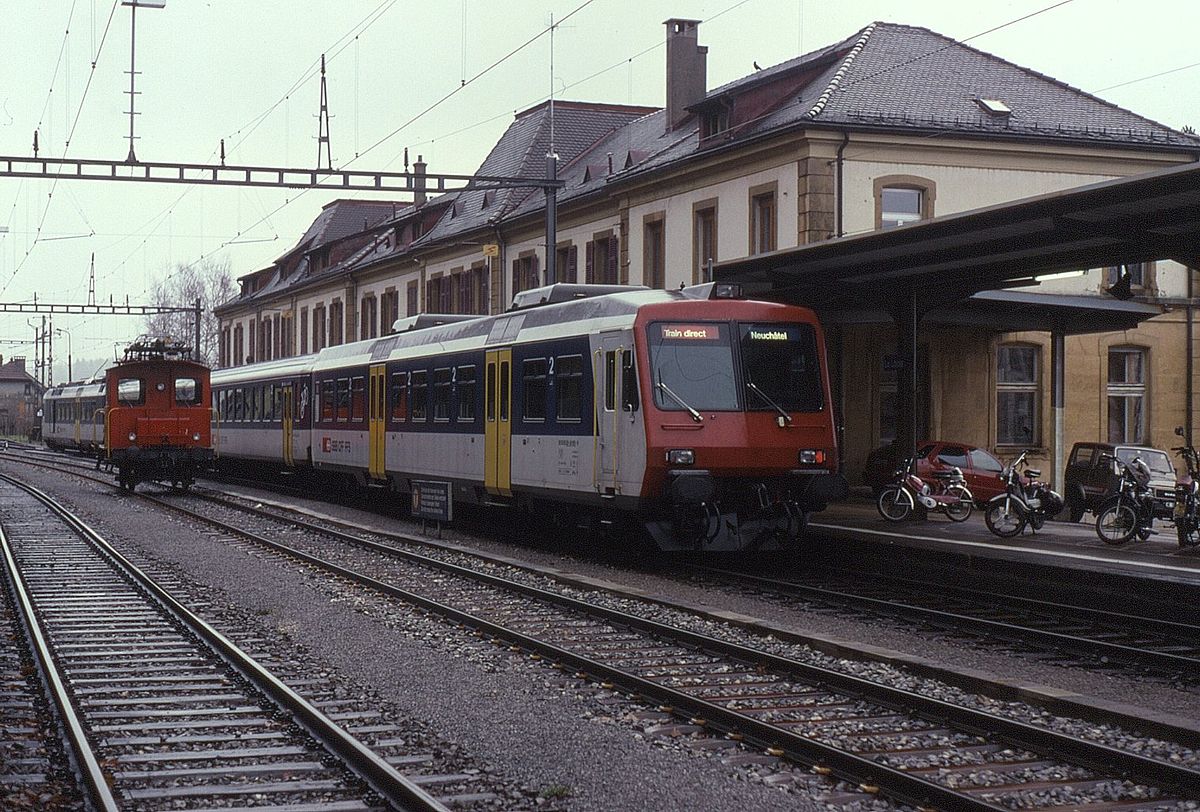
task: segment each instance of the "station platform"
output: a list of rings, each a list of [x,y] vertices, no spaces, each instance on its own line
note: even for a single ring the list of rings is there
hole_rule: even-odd
[[[924,520],[914,519],[896,523],[886,521],[878,514],[873,499],[867,494],[853,494],[844,501],[830,505],[828,509],[811,517],[809,527],[812,533],[833,541],[852,542],[859,546],[876,548],[876,554],[883,554],[889,548],[970,559],[974,567],[985,566],[988,560],[1111,577],[1167,582],[1187,590],[1200,589],[1200,547],[1180,549],[1174,525],[1160,520],[1155,523],[1156,534],[1145,542],[1134,540],[1119,546],[1107,545],[1095,535],[1093,514],[1088,513],[1080,523],[1049,521],[1036,533],[1027,528],[1022,535],[1007,540],[990,533],[978,508],[966,522],[957,523],[936,512]]]

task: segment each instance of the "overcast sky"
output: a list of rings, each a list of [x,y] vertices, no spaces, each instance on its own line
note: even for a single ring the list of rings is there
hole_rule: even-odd
[[[326,52],[334,166],[401,171],[403,150],[424,155],[431,172],[471,173],[517,112],[547,98],[551,85],[549,37],[542,37],[473,82],[477,74],[577,9],[555,34],[555,92],[559,98],[652,105],[664,103],[664,20],[670,17],[701,19],[700,42],[708,47],[708,87],[837,41],[878,20],[925,26],[960,41],[1047,8],[1036,15],[971,40],[971,45],[1093,93],[1172,127],[1200,126],[1200,67],[1195,46],[1200,7],[1194,0],[1067,0],[1001,0],[985,3],[940,0],[816,2],[812,0],[510,0],[441,0],[342,0],[338,2],[166,0],[166,7],[137,12],[137,157],[144,161],[215,162],[220,139],[225,139],[228,163],[309,167],[315,165],[319,87],[314,65]],[[207,256],[230,259],[235,276],[263,267],[292,246],[332,193],[67,181],[27,181],[0,179],[0,301],[86,302],[89,256],[95,252],[98,300],[142,302],[149,286],[172,266]],[[4,0],[0,37],[0,155],[30,156],[33,131],[39,129],[41,155],[122,159],[127,155],[130,10],[110,0]],[[71,330],[76,358],[112,357],[113,345],[138,333],[138,319],[57,317],[54,325]],[[26,316],[0,315],[0,355],[32,354],[32,348],[8,343],[32,339]]]

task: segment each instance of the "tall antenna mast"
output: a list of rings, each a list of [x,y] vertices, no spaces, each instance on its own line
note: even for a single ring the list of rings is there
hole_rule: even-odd
[[[319,121],[318,134],[318,151],[317,168],[322,168],[322,152],[325,158],[324,168],[332,171],[332,163],[330,141],[330,132],[326,77],[325,53],[321,57],[320,80],[320,105],[318,117]]]
[[[89,278],[88,303],[89,306],[95,306],[95,266],[94,262],[95,258],[94,253],[92,251]]]

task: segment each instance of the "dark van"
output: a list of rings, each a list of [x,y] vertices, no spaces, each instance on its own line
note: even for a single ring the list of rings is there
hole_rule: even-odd
[[[1112,455],[1126,463],[1139,456],[1149,467],[1151,474],[1150,486],[1156,499],[1156,515],[1169,518],[1174,506],[1175,471],[1168,454],[1161,450],[1144,446],[1103,443],[1076,443],[1073,447],[1066,466],[1064,496],[1070,521],[1078,523],[1086,511],[1096,512],[1108,496],[1114,492],[1119,479],[1111,461],[1102,459],[1102,455]]]

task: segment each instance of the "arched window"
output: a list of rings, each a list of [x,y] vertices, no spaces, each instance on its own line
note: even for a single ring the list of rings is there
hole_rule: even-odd
[[[1041,400],[1040,374],[1041,370],[1041,348],[1035,344],[1001,344],[997,351],[996,389],[997,444],[1003,446],[1033,447],[1040,444],[1040,425],[1039,408]]]
[[[1112,443],[1146,444],[1147,407],[1146,386],[1148,353],[1144,348],[1129,346],[1110,347],[1108,354],[1106,395],[1107,403],[1108,441]]]
[[[934,216],[934,204],[936,193],[936,184],[931,180],[917,176],[901,175],[888,175],[874,179],[875,225],[877,229],[890,228],[928,218]]]

